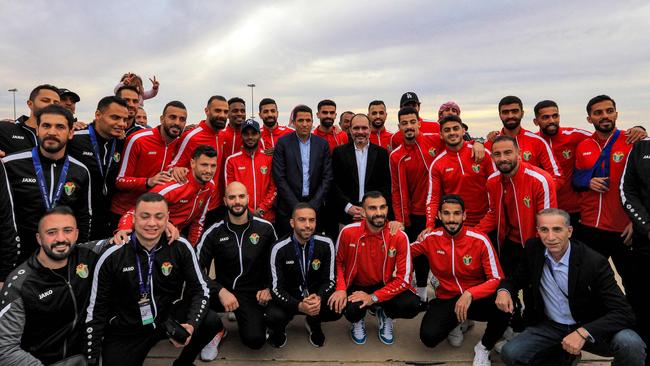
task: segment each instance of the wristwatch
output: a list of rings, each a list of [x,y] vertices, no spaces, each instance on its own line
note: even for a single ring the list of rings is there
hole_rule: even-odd
[[[379,302],[379,300],[377,296],[375,294],[371,294],[371,299],[373,303],[375,303]]]

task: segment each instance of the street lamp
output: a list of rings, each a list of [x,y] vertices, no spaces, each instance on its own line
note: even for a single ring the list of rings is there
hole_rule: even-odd
[[[11,89],[8,90],[8,91],[13,93],[13,109],[14,121],[16,121],[16,95],[17,89],[15,88]]]
[[[253,83],[248,84],[246,85],[251,88],[251,118],[254,118],[254,88],[257,86]]]

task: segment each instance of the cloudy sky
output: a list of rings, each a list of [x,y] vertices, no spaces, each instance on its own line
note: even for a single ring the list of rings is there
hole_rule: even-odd
[[[436,118],[438,105],[450,99],[458,102],[473,134],[481,135],[500,126],[496,106],[502,96],[512,94],[522,97],[526,112],[524,126],[533,130],[532,107],[538,100],[553,99],[560,104],[563,124],[588,128],[584,106],[590,97],[605,93],[617,100],[620,127],[646,123],[650,114],[650,4],[646,1],[428,1],[117,1],[103,2],[68,0],[64,2],[0,0],[0,23],[3,27],[0,45],[0,119],[13,116],[11,87],[16,89],[17,114],[28,114],[25,102],[32,87],[44,82],[76,91],[82,99],[78,106],[78,118],[90,121],[98,100],[111,92],[123,73],[129,71],[141,74],[149,87],[148,77],[155,75],[161,83],[159,96],[144,103],[150,119],[157,120],[165,103],[176,98],[186,103],[191,121],[202,119],[204,105],[210,95],[242,96],[251,104],[248,83],[255,82],[255,104],[264,96],[276,98],[284,122],[293,106],[302,102],[313,107],[323,98],[335,99],[339,110],[366,111],[369,100],[383,99],[389,107],[389,129],[394,129],[400,94],[409,90],[419,94],[424,118]]]

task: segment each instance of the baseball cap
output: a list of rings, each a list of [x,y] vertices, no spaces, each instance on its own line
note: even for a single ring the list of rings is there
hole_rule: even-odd
[[[59,91],[60,98],[67,95],[72,97],[75,103],[76,103],[80,101],[80,99],[79,95],[72,91],[68,89],[64,88],[60,88]]]
[[[258,122],[256,120],[252,119],[247,119],[242,125],[241,132],[242,130],[242,133],[247,129],[251,128],[255,130],[256,132],[260,132],[260,126]]]
[[[400,103],[400,107],[403,106],[408,103],[413,102],[420,103],[417,94],[413,92],[406,92],[401,96]]]

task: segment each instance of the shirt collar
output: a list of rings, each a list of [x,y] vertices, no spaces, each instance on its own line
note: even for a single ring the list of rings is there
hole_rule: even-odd
[[[544,254],[547,259],[548,257],[548,259],[552,261],[550,262],[556,265],[558,264],[562,264],[568,267],[569,265],[569,261],[571,249],[571,243],[569,242],[568,248],[562,257],[559,262],[555,262],[548,250],[546,248]]]

